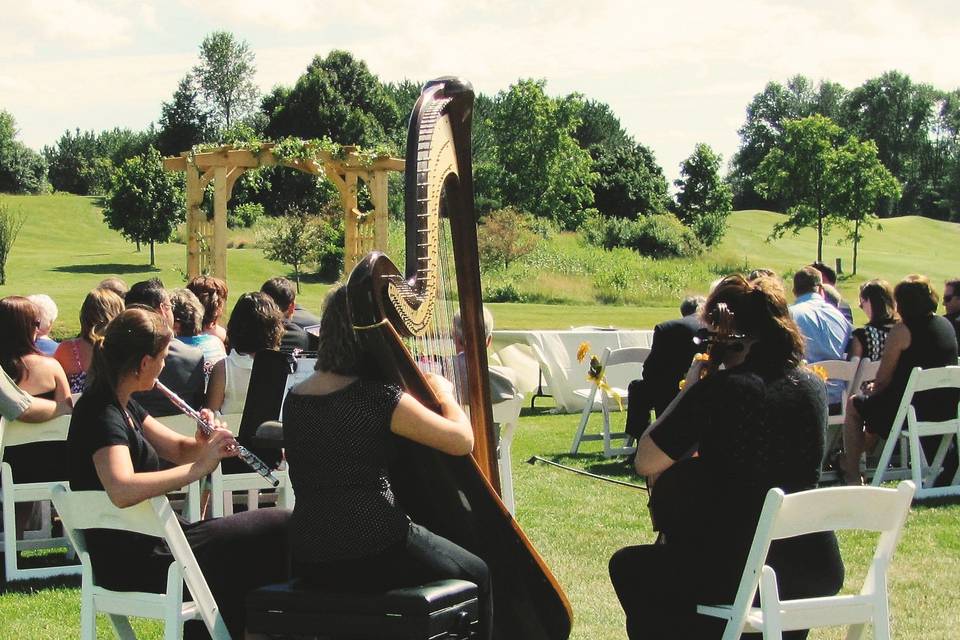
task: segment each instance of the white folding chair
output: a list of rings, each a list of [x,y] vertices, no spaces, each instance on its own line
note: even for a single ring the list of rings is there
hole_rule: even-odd
[[[123,509],[114,506],[104,491],[71,491],[61,483],[53,488],[52,498],[68,535],[80,556],[82,569],[80,636],[82,640],[96,639],[96,613],[107,613],[117,634],[122,639],[136,639],[127,616],[145,617],[164,620],[164,640],[179,640],[182,636],[183,621],[201,618],[214,640],[230,640],[230,636],[209,588],[168,500],[164,497],[157,497]],[[167,571],[166,592],[159,593],[113,591],[97,585],[84,535],[85,529],[109,529],[133,532],[163,538],[174,559]],[[183,583],[188,586],[192,601],[183,601]]]
[[[846,416],[846,398],[854,391],[861,364],[861,358],[855,357],[850,360],[833,360],[819,361],[813,364],[826,370],[828,380],[844,383],[844,392],[839,414],[828,414],[827,429],[825,436],[825,444],[821,468],[825,467],[829,456],[841,446],[842,429]],[[835,470],[822,470],[819,482],[826,482],[839,479]]]
[[[890,433],[884,446],[871,483],[878,487],[888,475],[887,471],[893,451],[894,445],[900,436],[905,424],[909,443],[909,467],[913,481],[917,488],[916,495],[917,499],[955,495],[960,495],[960,468],[954,475],[949,485],[941,487],[932,486],[942,470],[944,459],[953,441],[960,448],[960,406],[956,407],[953,418],[937,422],[918,420],[912,401],[916,393],[937,389],[960,389],[960,366],[948,366],[928,369],[914,368],[909,377]],[[941,440],[932,461],[928,460],[922,447],[920,437],[941,436]],[[901,446],[901,457],[906,455]]]
[[[81,568],[75,564],[20,569],[18,552],[22,550],[70,547],[66,537],[53,537],[47,525],[50,519],[49,507],[44,508],[44,531],[38,535],[28,536],[18,540],[16,529],[16,504],[26,502],[40,502],[44,505],[50,501],[52,487],[59,481],[23,483],[16,483],[10,463],[2,462],[0,466],[0,500],[2,500],[4,565],[6,582],[65,575],[77,575]],[[43,423],[26,423],[0,418],[0,461],[6,447],[43,442],[56,442],[66,440],[71,418],[68,414]]]
[[[868,487],[836,487],[806,491],[787,495],[775,487],[768,492],[733,605],[699,605],[696,610],[701,614],[727,620],[722,640],[736,640],[745,632],[762,632],[765,640],[781,638],[784,631],[830,626],[849,625],[847,640],[862,640],[866,625],[872,625],[876,640],[890,639],[887,581],[887,571],[910,507],[915,488],[912,482],[904,481],[895,489]],[[856,529],[881,533],[869,570],[858,594],[781,601],[774,569],[765,564],[771,541],[817,532]],[[758,591],[760,598],[760,607],[752,607]]]
[[[515,504],[512,475],[512,462],[511,453],[512,441],[519,422],[519,418],[524,399],[523,394],[517,394],[514,398],[492,405],[493,420],[500,425],[500,430],[498,451],[499,469],[502,501],[511,513],[515,515]]]
[[[582,441],[603,440],[603,456],[608,457],[633,453],[635,448],[632,444],[633,438],[625,432],[611,432],[610,423],[611,404],[615,400],[605,391],[600,389],[597,382],[593,382],[589,388],[574,390],[574,394],[587,400],[581,414],[581,418],[569,453],[576,454]],[[617,349],[605,348],[600,361],[601,370],[604,374],[609,367],[627,364],[642,365],[650,352],[650,348],[640,347],[626,347]],[[601,434],[585,434],[586,429],[598,392],[600,396],[600,403],[603,420],[603,429]],[[628,401],[628,389],[610,386],[611,391],[619,396],[624,404]],[[610,443],[614,439],[621,439],[625,442],[623,447],[615,447]]]

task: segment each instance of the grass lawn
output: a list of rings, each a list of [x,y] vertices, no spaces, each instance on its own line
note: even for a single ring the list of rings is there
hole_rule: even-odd
[[[542,464],[525,464],[535,454],[620,480],[637,481],[619,461],[607,461],[599,453],[566,454],[579,416],[547,414],[539,409],[522,417],[513,449],[517,518],[557,576],[573,606],[575,621],[572,637],[577,640],[611,640],[624,638],[623,616],[607,576],[607,560],[620,546],[653,541],[645,492],[588,478]],[[960,501],[915,507],[892,565],[889,586],[894,634],[896,638],[955,639],[960,601],[956,578],[960,570]],[[25,587],[0,592],[0,638],[34,638],[40,640],[76,637],[79,623],[79,589],[68,585],[37,582]],[[869,534],[842,535],[841,545],[847,569],[847,589],[861,585],[874,539]],[[163,635],[155,621],[138,621],[142,639],[159,638]],[[838,628],[812,632],[813,639],[843,638]],[[100,617],[101,637],[111,637],[107,620]],[[586,451],[599,451],[599,443],[586,443]]]

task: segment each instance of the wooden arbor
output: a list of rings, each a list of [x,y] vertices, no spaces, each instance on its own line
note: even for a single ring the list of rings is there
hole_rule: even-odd
[[[185,152],[176,157],[164,158],[164,167],[171,171],[184,171],[186,175],[186,211],[188,236],[187,253],[187,274],[190,279],[205,272],[226,279],[227,204],[237,179],[248,169],[279,164],[318,176],[325,175],[338,189],[344,214],[345,238],[345,264],[348,269],[370,250],[386,248],[388,228],[388,171],[404,171],[404,160],[391,157],[379,157],[371,161],[354,147],[343,146],[342,158],[336,158],[327,151],[317,150],[313,160],[280,161],[274,156],[272,144],[264,144],[257,150],[239,149],[229,146],[197,153]],[[370,190],[374,206],[373,212],[361,212],[358,207],[358,180],[365,182]],[[214,186],[214,217],[209,221],[201,206],[205,189],[211,182]]]

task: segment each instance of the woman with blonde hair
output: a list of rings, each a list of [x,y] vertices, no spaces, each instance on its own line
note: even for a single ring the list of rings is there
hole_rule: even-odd
[[[224,312],[228,291],[225,281],[213,276],[203,275],[195,277],[187,284],[186,288],[193,292],[197,297],[204,309],[202,328],[203,333],[217,336],[226,346],[227,342],[227,331],[219,322]]]
[[[67,376],[71,393],[82,393],[86,383],[87,373],[90,368],[93,354],[93,343],[113,318],[120,314],[124,309],[124,300],[111,290],[98,288],[88,293],[81,307],[80,314],[81,331],[78,337],[61,342],[53,356],[62,366]]]

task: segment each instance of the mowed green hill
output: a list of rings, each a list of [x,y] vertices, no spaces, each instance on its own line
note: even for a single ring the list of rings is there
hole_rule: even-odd
[[[79,326],[77,315],[84,295],[107,275],[118,275],[130,283],[158,276],[170,287],[183,286],[186,261],[185,245],[173,243],[157,246],[157,268],[150,268],[148,247],[137,253],[134,246],[104,225],[97,198],[61,194],[46,196],[0,196],[0,200],[27,218],[7,265],[7,284],[0,287],[0,296],[46,292],[58,302],[61,315],[53,333],[57,338],[75,334]],[[853,302],[860,282],[879,276],[894,282],[908,273],[927,273],[939,289],[943,279],[960,274],[951,251],[960,243],[960,226],[913,216],[883,221],[883,231],[868,230],[861,246],[858,275],[841,280],[840,289]],[[743,211],[732,214],[729,231],[719,247],[696,260],[716,263],[771,267],[784,274],[816,258],[816,236],[812,229],[771,242],[765,240],[782,215],[764,211]],[[675,306],[664,306],[661,300],[648,306],[605,306],[600,313],[597,305],[491,304],[498,328],[566,328],[570,326],[594,324],[647,328],[678,313]],[[258,289],[262,282],[276,274],[289,275],[287,267],[266,259],[257,248],[228,249],[230,308],[239,293]],[[837,257],[841,257],[846,271],[852,270],[852,250],[847,244],[837,245],[843,234],[836,230],[824,242],[824,260],[832,265]],[[300,301],[316,312],[329,285],[311,279],[304,283]],[[706,291],[709,282],[696,283],[699,290]]]

